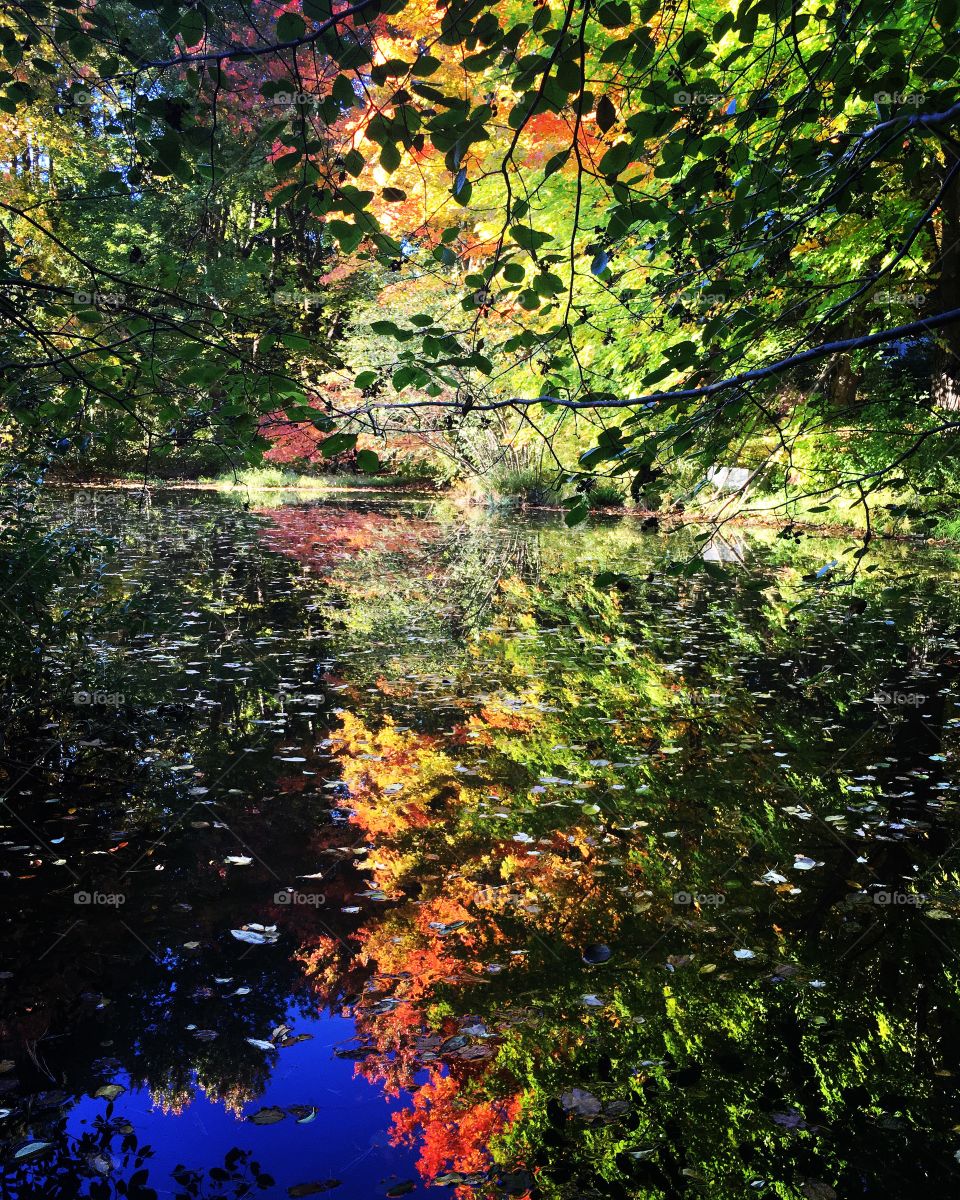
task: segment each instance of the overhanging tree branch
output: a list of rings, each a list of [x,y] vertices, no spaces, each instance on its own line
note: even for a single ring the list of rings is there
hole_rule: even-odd
[[[574,400],[550,396],[531,398],[509,398],[470,403],[470,411],[478,412],[545,404],[572,409],[622,409],[670,401],[705,398],[781,374],[793,368],[829,355],[849,352],[923,335],[934,329],[960,322],[960,308],[955,308],[908,324],[854,337],[821,344],[772,363],[712,383],[690,388],[653,392],[629,399],[620,399],[604,396]],[[426,400],[374,403],[351,410],[341,410],[338,415],[344,417],[358,416],[380,409],[445,408],[459,410],[465,407],[461,401]]]

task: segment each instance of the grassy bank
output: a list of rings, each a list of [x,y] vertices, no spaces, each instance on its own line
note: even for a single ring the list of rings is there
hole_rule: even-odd
[[[809,497],[797,492],[748,488],[745,495],[718,492],[709,486],[686,498],[668,497],[660,508],[633,501],[617,481],[600,481],[588,490],[590,512],[646,519],[656,515],[666,527],[677,524],[719,523],[737,525],[792,526],[837,535],[960,541],[960,512],[953,512],[940,496],[931,497],[888,490],[875,492],[866,504],[855,495]],[[394,474],[367,475],[356,473],[307,474],[272,466],[195,479],[146,479],[134,477],[57,480],[74,486],[143,488],[213,490],[251,495],[283,492],[302,495],[369,494],[446,495],[461,507],[554,511],[563,511],[562,500],[570,488],[532,470],[504,472],[488,476],[474,476],[444,487],[431,479]]]

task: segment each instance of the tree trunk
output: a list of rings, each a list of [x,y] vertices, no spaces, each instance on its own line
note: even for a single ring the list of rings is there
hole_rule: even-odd
[[[933,312],[942,312],[960,305],[960,173],[954,177],[944,195],[941,206],[940,253],[940,273],[933,297]],[[960,410],[960,324],[942,328],[936,335],[931,393],[934,404],[939,408],[954,411]],[[944,170],[949,170],[954,160],[953,154],[944,154]]]
[[[817,380],[816,389],[822,393],[831,407],[842,409],[851,407],[856,400],[861,374],[854,371],[849,353],[838,353],[830,356],[826,361]],[[849,318],[845,318],[837,329],[836,336],[840,339],[854,336],[855,332]]]

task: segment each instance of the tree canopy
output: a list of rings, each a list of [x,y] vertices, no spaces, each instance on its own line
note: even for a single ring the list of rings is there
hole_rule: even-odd
[[[14,478],[88,449],[136,439],[149,466],[202,442],[228,466],[256,461],[265,449],[264,422],[315,431],[327,457],[356,447],[359,432],[443,435],[475,455],[482,439],[537,439],[569,481],[613,474],[653,506],[674,463],[736,461],[751,438],[789,477],[800,438],[867,427],[887,434],[876,460],[842,454],[804,477],[811,495],[843,486],[865,496],[927,455],[951,453],[960,375],[960,93],[955,0],[892,3],[526,2],[359,0],[355,4],[148,0],[22,0],[0,12],[3,437],[14,446]],[[587,512],[582,490],[568,493],[570,523]],[[375,471],[377,455],[367,446],[360,466]]]

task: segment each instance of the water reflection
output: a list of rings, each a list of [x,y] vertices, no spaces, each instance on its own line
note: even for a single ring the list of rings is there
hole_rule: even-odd
[[[746,562],[747,548],[746,539],[735,535],[726,536],[716,535],[705,542],[701,553],[702,561],[722,564],[733,563],[742,565]]]
[[[118,543],[105,571],[54,582],[59,637],[20,669],[3,740],[5,804],[2,1122],[10,1195],[246,1194],[402,1195],[445,1184],[464,1196],[786,1195],[914,1195],[918,1185],[948,1187],[957,1173],[957,873],[954,756],[958,646],[953,560],[892,547],[851,593],[827,590],[800,609],[812,576],[844,547],[726,538],[742,569],[724,574],[676,570],[707,552],[692,534],[660,539],[615,521],[572,535],[554,522],[465,521],[422,506],[309,504],[250,512],[217,497],[164,496],[142,511],[122,497],[100,495],[93,521]],[[633,583],[597,587],[601,570]]]

